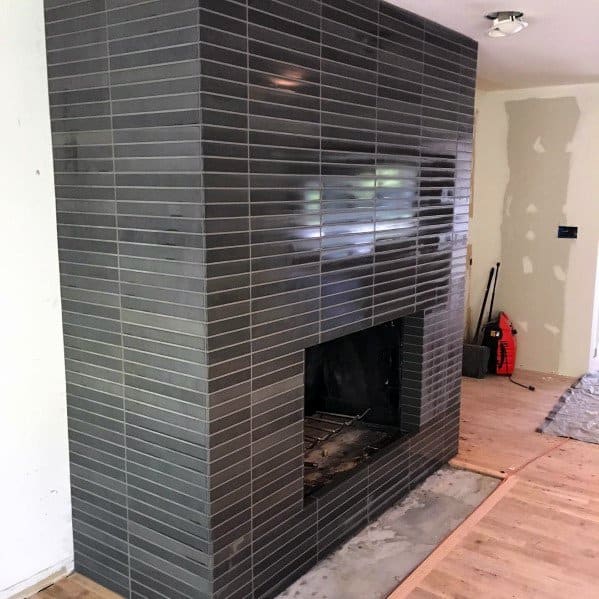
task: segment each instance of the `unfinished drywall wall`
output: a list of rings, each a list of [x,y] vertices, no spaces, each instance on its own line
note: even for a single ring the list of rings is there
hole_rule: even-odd
[[[43,0],[1,0],[0,5],[0,67],[3,77],[0,111],[2,115],[2,142],[0,156],[2,188],[1,199],[3,230],[0,239],[0,278],[2,285],[0,296],[0,521],[0,598],[30,596],[39,586],[48,584],[71,569],[73,560],[63,345],[62,341],[56,223],[45,56]]]
[[[576,97],[515,100],[505,103],[508,121],[507,155],[510,178],[505,192],[501,230],[501,273],[504,283],[499,288],[497,296],[498,306],[510,306],[510,312],[521,332],[521,353],[527,357],[528,367],[535,370],[560,371],[561,333],[564,327],[565,307],[565,288],[572,241],[556,238],[557,227],[563,222],[567,199],[571,165],[568,147],[573,138],[580,115]]]
[[[489,267],[498,259],[503,263],[496,305],[511,316],[519,332],[518,367],[572,375],[582,374],[588,367],[594,347],[593,315],[599,215],[599,201],[595,195],[599,180],[595,157],[599,154],[599,84],[480,93],[477,102],[477,135],[475,147],[474,204],[471,239],[473,260],[471,301],[473,308],[479,304]],[[559,224],[579,226],[579,239],[557,239],[557,228]]]

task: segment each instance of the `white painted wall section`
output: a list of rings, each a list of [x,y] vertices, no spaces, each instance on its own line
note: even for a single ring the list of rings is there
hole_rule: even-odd
[[[503,100],[495,94],[477,92],[475,108],[476,125],[474,143],[473,196],[472,217],[469,229],[469,240],[472,245],[472,266],[470,271],[469,294],[467,304],[470,308],[470,329],[467,336],[473,333],[480,310],[490,269],[501,257],[501,228],[504,195],[509,179],[506,150],[507,142],[507,122]]]
[[[0,5],[0,69],[3,79],[0,107],[3,141],[0,148],[2,234],[0,238],[0,420],[2,427],[0,443],[0,598],[17,597],[70,571],[73,561],[63,346],[62,340],[55,207],[53,181],[42,0],[1,0]]]

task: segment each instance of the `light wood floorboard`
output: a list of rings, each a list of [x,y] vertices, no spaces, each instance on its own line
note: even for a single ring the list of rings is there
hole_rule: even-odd
[[[459,454],[451,463],[455,466],[477,471],[502,478],[516,471],[528,462],[561,442],[558,438],[536,433],[537,428],[565,390],[576,379],[526,371],[516,372],[515,380],[536,386],[536,390],[532,392],[517,386],[504,377],[490,376],[484,379],[463,378]]]
[[[393,592],[389,599],[446,599],[450,598],[471,599],[483,598],[496,599],[514,598],[523,599],[596,599],[599,595],[599,446],[561,439],[561,444],[535,460],[506,480],[510,482],[510,489],[478,522],[461,525],[461,537],[449,551],[442,552],[443,544],[429,557],[428,563],[421,566]]]
[[[33,596],[37,599],[122,599],[120,595],[114,593],[78,573],[75,573],[60,581]]]
[[[532,393],[511,384],[507,379],[489,378],[482,381],[466,379],[464,383],[460,451],[454,463],[461,467],[495,472],[505,479],[495,492],[390,595],[390,599],[510,599],[595,599],[599,597],[599,445],[541,435],[533,432],[572,380],[533,373],[520,373],[520,379],[538,386],[539,391]]]

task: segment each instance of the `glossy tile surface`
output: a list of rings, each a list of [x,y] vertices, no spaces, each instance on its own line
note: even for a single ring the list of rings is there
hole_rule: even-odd
[[[218,598],[270,597],[454,453],[456,445],[476,49],[475,42],[379,0],[79,0],[46,0],[47,51],[54,152],[70,431],[76,563],[79,570],[127,597]],[[406,317],[403,394],[406,440],[337,487],[304,505],[302,473],[304,348],[399,317]]]

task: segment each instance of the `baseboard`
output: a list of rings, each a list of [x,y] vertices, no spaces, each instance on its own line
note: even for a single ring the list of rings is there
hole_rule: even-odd
[[[73,557],[58,563],[8,588],[0,590],[0,599],[26,599],[38,592],[70,574],[74,569]]]

